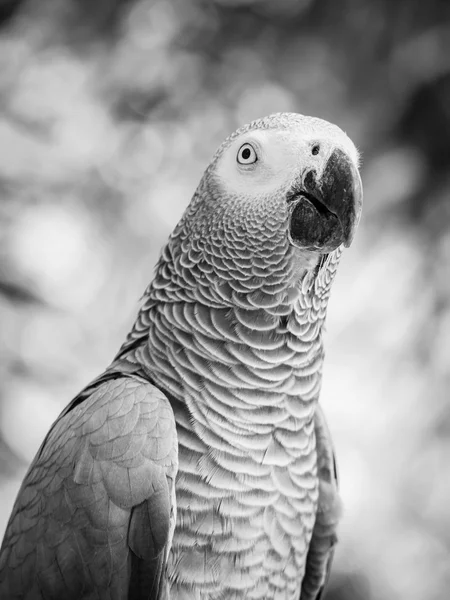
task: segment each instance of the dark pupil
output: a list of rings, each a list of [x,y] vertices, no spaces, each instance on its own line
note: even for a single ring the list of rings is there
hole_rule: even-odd
[[[246,159],[250,158],[251,152],[249,148],[245,148],[242,152],[242,154],[241,155],[244,160],[248,160]]]

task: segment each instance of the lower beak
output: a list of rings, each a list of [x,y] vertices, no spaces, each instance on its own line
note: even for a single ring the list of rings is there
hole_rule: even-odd
[[[342,244],[348,248],[354,237],[361,213],[362,205],[362,183],[357,169],[349,157],[340,149],[335,149],[330,156],[320,179],[317,178],[315,169],[308,171],[304,177],[300,186],[295,186],[288,195],[288,201],[291,205],[289,231],[291,240],[295,245],[307,249],[327,253],[332,251]]]

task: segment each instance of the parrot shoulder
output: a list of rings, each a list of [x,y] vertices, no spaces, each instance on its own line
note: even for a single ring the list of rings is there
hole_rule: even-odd
[[[163,586],[163,569],[170,546],[176,513],[174,487],[177,465],[177,438],[173,411],[165,395],[148,381],[133,374],[106,373],[91,384],[65,408],[48,433],[24,480],[9,522],[0,554],[0,596],[4,590],[19,595],[38,587],[42,597],[55,598],[63,597],[74,598],[112,587],[131,598],[161,597]]]
[[[92,392],[92,410],[88,409],[89,417],[81,425],[82,448],[74,468],[74,482],[81,485],[88,485],[99,478],[114,505],[130,511],[128,531],[128,545],[131,552],[131,568],[129,584],[130,598],[149,597],[159,598],[162,593],[164,567],[169,549],[175,523],[175,479],[178,463],[178,444],[173,411],[165,395],[148,381],[133,374],[108,380]]]

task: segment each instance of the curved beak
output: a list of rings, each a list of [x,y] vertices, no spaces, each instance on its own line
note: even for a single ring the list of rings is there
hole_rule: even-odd
[[[323,253],[331,252],[342,244],[348,248],[354,237],[361,213],[363,196],[361,179],[358,170],[352,161],[342,149],[336,148],[330,156],[319,179],[314,168],[307,171],[299,185],[295,184],[288,194],[287,199],[291,205],[290,214],[289,234],[293,243],[306,249],[319,251]]]

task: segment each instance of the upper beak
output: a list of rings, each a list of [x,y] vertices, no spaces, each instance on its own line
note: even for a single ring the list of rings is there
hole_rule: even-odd
[[[295,186],[288,195],[288,201],[292,203],[290,223],[290,236],[293,242],[307,249],[329,252],[335,249],[342,244],[347,247],[352,243],[361,214],[363,196],[361,179],[357,169],[352,160],[341,149],[335,148],[329,157],[322,174],[318,179],[316,169],[308,170],[302,179],[300,186]]]

